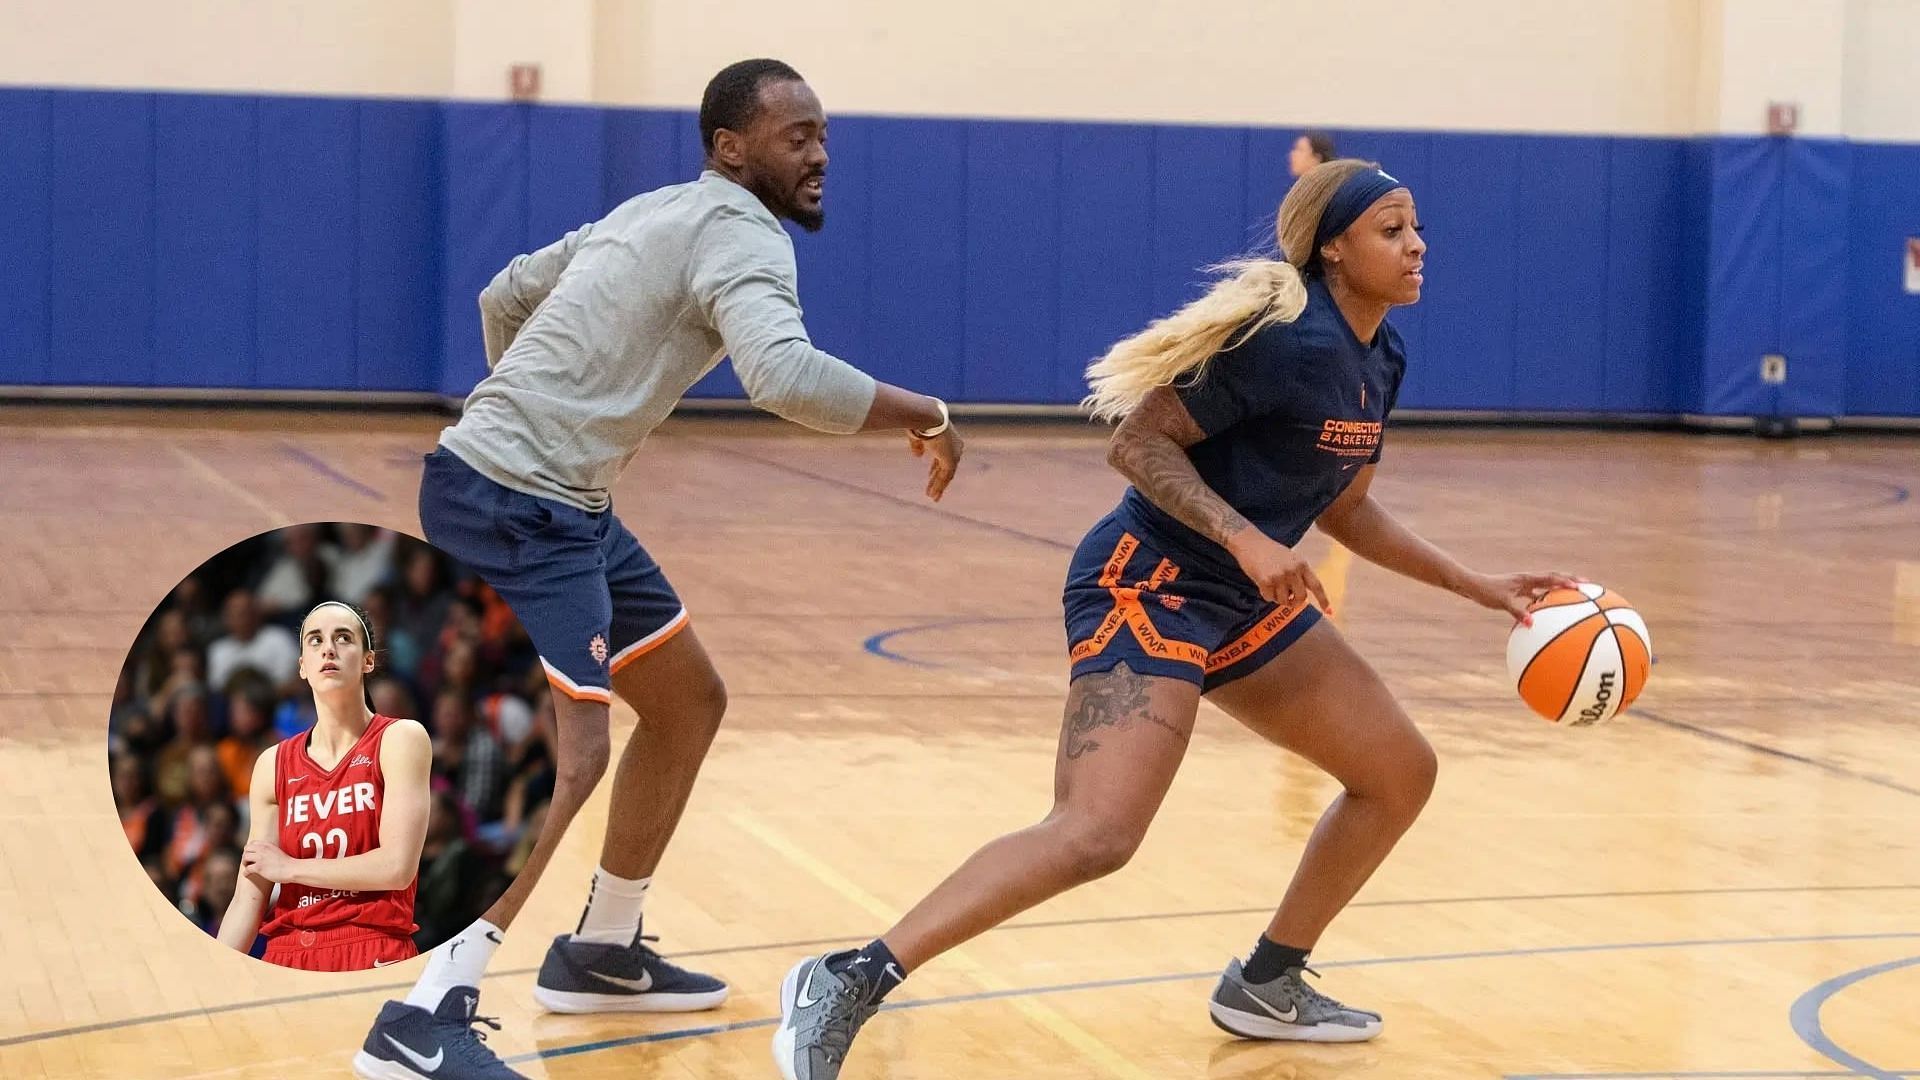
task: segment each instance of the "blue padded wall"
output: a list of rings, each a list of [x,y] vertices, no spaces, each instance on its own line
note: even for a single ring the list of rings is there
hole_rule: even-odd
[[[1834,416],[1843,413],[1846,390],[1848,286],[1848,207],[1851,195],[1852,146],[1842,141],[1809,139],[1785,141],[1780,148],[1785,157],[1780,262],[1783,280],[1779,321],[1779,346],[1789,360],[1789,379],[1781,389],[1780,413],[1796,416]]]
[[[967,125],[959,122],[877,119],[866,122],[872,163],[865,186],[870,198],[867,254],[868,350],[852,359],[881,380],[903,384],[940,397],[959,398],[962,386],[961,359],[964,353],[963,294],[965,286]]]
[[[10,150],[0,162],[0,229],[13,241],[1,277],[0,382],[16,384],[406,390],[433,388],[439,364],[439,103],[224,95],[0,90],[0,135]]]
[[[1684,238],[1690,219],[1684,185],[1685,145],[1675,139],[1609,139],[1605,173],[1605,231],[1582,240],[1605,251],[1605,299],[1599,408],[1610,413],[1674,413],[1689,407],[1680,373],[1698,368],[1698,348],[1687,343],[1688,329],[1699,324],[1702,260],[1689,260]]]
[[[1846,381],[1848,203],[1850,198],[1851,146],[1836,141],[1722,137],[1712,143],[1707,284],[1701,411],[1724,415],[1836,415],[1842,410]],[[1772,387],[1760,381],[1760,360],[1771,352],[1788,357],[1788,381]]]
[[[46,91],[0,88],[0,145],[7,148],[0,156],[0,236],[6,236],[5,257],[0,259],[0,384],[41,384],[55,381],[50,370],[52,219],[52,94]]]
[[[1246,131],[1239,128],[1189,127],[1156,127],[1152,150],[1153,171],[1151,309],[1155,314],[1171,311],[1203,294],[1212,279],[1202,268],[1245,252],[1247,224],[1243,216],[1247,163]]]
[[[264,387],[318,389],[354,386],[357,365],[355,321],[358,149],[357,105],[350,100],[267,98],[260,101],[258,247],[256,384]]]
[[[1848,414],[1920,416],[1920,297],[1904,290],[1904,269],[1909,238],[1920,238],[1920,145],[1856,145],[1852,147],[1853,179],[1848,228],[1848,273],[1847,361],[1843,411]]]
[[[440,350],[442,172],[440,110],[433,102],[370,101],[360,104],[358,189],[355,214],[358,225],[354,304],[357,364],[355,385],[361,389],[395,391],[433,388],[438,374]]]
[[[1425,355],[1410,358],[1409,367],[1428,366],[1404,405],[1459,409],[1504,409],[1514,406],[1514,345],[1516,310],[1520,142],[1514,138],[1482,135],[1435,135],[1432,139],[1431,172],[1425,192],[1415,192],[1431,254],[1422,300],[1427,336]]]
[[[1515,305],[1511,406],[1529,410],[1557,410],[1576,402],[1593,409],[1604,396],[1605,329],[1608,289],[1608,140],[1597,138],[1552,138],[1531,136],[1514,139],[1519,152],[1514,242]]]
[[[252,303],[255,276],[259,102],[249,97],[161,95],[156,100],[153,122],[154,167],[153,338],[151,384],[158,386],[216,385],[257,386],[255,325]]]
[[[477,295],[511,258],[527,250],[528,197],[525,108],[521,106],[461,103],[444,106],[441,184],[444,200],[442,263],[442,359],[437,373],[440,391],[462,396],[487,372],[477,306]]]
[[[703,159],[692,112],[407,101],[0,88],[0,232],[10,240],[0,271],[0,383],[466,391],[485,373],[473,299],[500,266],[638,193],[696,177]],[[1814,140],[1557,136],[1338,130],[1342,153],[1376,160],[1414,189],[1430,250],[1425,301],[1390,316],[1411,348],[1403,407],[1482,410],[1920,415],[1920,302],[1900,284],[1905,238],[1920,235],[1920,148]],[[888,379],[963,401],[1071,404],[1084,394],[1083,367],[1112,343],[1198,294],[1210,263],[1273,246],[1274,209],[1286,191],[1291,129],[844,117],[834,120],[825,232],[793,235],[807,322],[816,343]],[[694,387],[694,396],[738,397],[739,382],[725,365]],[[1757,361],[1767,351],[1789,356],[1786,386],[1762,386]]]
[[[1071,124],[1061,126],[1060,179],[1062,194],[1059,224],[1059,323],[1056,358],[1051,370],[1051,401],[1074,402],[1085,394],[1084,367],[1115,341],[1141,328],[1154,315],[1150,274],[1153,252],[1153,129],[1144,126]]]
[[[154,295],[154,95],[83,91],[57,93],[51,98],[50,227],[54,242],[49,246],[50,381],[68,385],[154,384],[152,316]]]
[[[604,110],[574,107],[553,107],[522,110],[525,117],[525,157],[527,172],[527,221],[523,250],[536,249],[603,215],[611,207],[606,198],[605,135]]]
[[[965,184],[966,195],[962,386],[963,398],[1027,403],[1053,401],[1052,365],[1058,353],[1060,285],[1061,130],[1054,124],[980,121],[968,126]]]

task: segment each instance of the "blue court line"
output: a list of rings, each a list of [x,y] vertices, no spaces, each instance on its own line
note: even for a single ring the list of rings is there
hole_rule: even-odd
[[[378,501],[385,501],[385,496],[377,490],[332,467],[319,458],[299,448],[281,441],[278,445],[285,455],[306,465],[314,471],[347,487],[363,495]]]
[[[900,627],[880,632],[865,639],[862,646],[866,652],[896,662],[924,668],[943,668],[949,665],[934,661],[925,661],[894,652],[887,648],[887,643],[895,637],[937,629],[978,624],[1035,621],[1051,621],[1038,616],[1029,617],[1011,616],[976,616],[954,618]]]
[[[983,528],[1060,550],[1073,551],[1077,545],[980,518],[947,510],[921,496],[918,500],[871,488],[835,477],[818,473],[782,462],[765,458],[717,443],[684,436],[686,441],[718,453],[732,456],[839,488],[880,499],[917,511]]]
[[[1630,715],[1726,744],[1739,746],[1762,754],[1811,766],[1831,774],[1857,780],[1910,795],[1920,796],[1920,788],[1914,788],[1875,774],[1862,772],[1834,763],[1740,738],[1700,726],[1672,719],[1642,708],[1635,708]]]
[[[1755,752],[1814,767],[1831,774],[1857,780],[1909,795],[1920,796],[1920,790],[1876,774],[1858,771],[1845,766],[1730,735],[1683,721],[1675,720],[1644,708],[1635,708],[1632,716],[1722,743],[1741,747]],[[965,625],[999,622],[1030,621],[1028,617],[980,617],[955,618],[893,628],[871,636],[862,643],[866,652],[894,662],[929,669],[939,669],[951,666],[937,661],[924,660],[893,651],[887,645],[896,637],[927,631]]]
[[[1875,892],[1920,890],[1920,884],[1803,885],[1651,890],[1622,890],[1541,894],[1499,894],[1446,897],[1356,900],[1348,908],[1414,907],[1482,903],[1762,894]],[[259,999],[94,1023],[0,1038],[0,1047],[118,1029],[317,1000],[358,996],[410,989],[412,982],[396,982]],[[987,932],[994,934],[1023,930],[1086,927],[1129,922],[1271,914],[1272,904],[1256,907],[1182,911],[1006,923]],[[680,960],[747,953],[818,948],[862,943],[871,939],[872,931],[831,937],[729,946],[667,954],[671,959]],[[490,981],[536,973],[537,965],[489,971],[482,977]]]
[[[1834,977],[1810,989],[1793,1003],[1789,1011],[1789,1020],[1796,1034],[1810,1047],[1836,1063],[1852,1070],[1853,1074],[1880,1080],[1898,1080],[1903,1074],[1879,1068],[1842,1048],[1825,1033],[1820,1018],[1822,1007],[1836,994],[1862,981],[1903,968],[1920,965],[1920,955],[1866,967]]]
[[[1777,1080],[1817,1080],[1826,1076],[1859,1076],[1859,1072],[1794,1068],[1779,1071],[1772,1068],[1744,1068],[1735,1072],[1631,1072],[1510,1072],[1500,1080]],[[1890,1076],[1920,1076],[1920,1068],[1909,1068],[1903,1072],[1891,1072]]]
[[[1315,969],[1355,968],[1423,963],[1701,947],[1816,943],[1845,941],[1903,940],[1920,938],[1920,931],[1855,934],[1815,935],[1765,938],[1693,939],[1670,941],[1600,944],[1428,954],[1350,960],[1314,961]],[[1141,976],[947,996],[884,1005],[881,1011],[900,1011],[1016,997],[1033,997],[1081,991],[1219,978],[1218,968],[1205,971]],[[682,1040],[776,1025],[777,1017],[674,1030],[547,1048],[505,1059],[508,1065],[638,1045]]]

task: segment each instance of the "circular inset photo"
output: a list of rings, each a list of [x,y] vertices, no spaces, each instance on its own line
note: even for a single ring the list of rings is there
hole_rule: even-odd
[[[211,557],[175,587],[150,616],[122,665],[109,720],[109,765],[114,801],[131,850],[171,906],[222,945],[288,968],[343,972],[398,964],[445,941],[473,922],[500,896],[529,856],[554,787],[556,735],[547,679],[529,637],[504,602],[474,574],[421,539],[358,523],[307,523],[257,535]]]

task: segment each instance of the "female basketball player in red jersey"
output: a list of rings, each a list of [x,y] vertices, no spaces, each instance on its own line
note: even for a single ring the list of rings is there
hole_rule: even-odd
[[[1213,1023],[1240,1037],[1330,1042],[1370,1040],[1383,1026],[1380,1014],[1342,1004],[1305,981],[1308,953],[1417,817],[1436,779],[1435,753],[1382,681],[1321,612],[1327,596],[1296,547],[1313,526],[1375,564],[1524,621],[1532,599],[1573,579],[1552,573],[1475,573],[1401,524],[1369,492],[1406,361],[1402,338],[1385,319],[1391,307],[1419,300],[1425,251],[1411,191],[1372,164],[1341,159],[1310,169],[1284,198],[1277,227],[1285,259],[1248,259],[1206,296],[1117,345],[1089,370],[1093,415],[1118,420],[1107,460],[1134,485],[1080,544],[1067,577],[1064,601],[1072,673],[1056,767],[1056,804],[1044,821],[986,844],[888,932],[865,947],[803,960],[786,977],[773,1051],[786,1080],[836,1080],[855,1035],[889,989],[928,961],[1043,900],[1120,868],[1139,845],[1185,754],[1202,695],[1255,732],[1326,770],[1345,786],[1316,827],[1285,897],[1246,961],[1229,962],[1207,1004]]]
[[[220,942],[246,952],[259,932],[269,937],[264,959],[282,966],[319,971],[362,970],[415,956],[413,912],[417,872],[429,811],[430,739],[418,721],[377,715],[368,705],[363,682],[375,665],[369,624],[357,610],[333,601],[313,607],[301,625],[299,673],[312,687],[317,720],[312,728],[262,753],[255,764],[250,792],[251,826],[235,895],[219,930]],[[274,884],[280,885],[269,913],[265,909]]]

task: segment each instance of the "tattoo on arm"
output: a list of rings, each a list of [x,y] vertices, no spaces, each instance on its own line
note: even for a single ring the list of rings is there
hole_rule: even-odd
[[[1172,389],[1163,386],[1151,392],[1116,428],[1110,445],[1108,463],[1129,479],[1148,499],[1186,525],[1222,545],[1235,533],[1249,526],[1248,521],[1214,492],[1198,474],[1185,450],[1205,437]]]
[[[1134,673],[1123,662],[1106,674],[1082,678],[1073,684],[1068,703],[1063,752],[1067,760],[1076,760],[1101,748],[1101,743],[1093,736],[1102,729],[1127,730],[1138,721],[1158,726],[1183,742],[1189,741],[1191,725],[1183,726],[1156,714],[1150,708],[1149,677]]]

